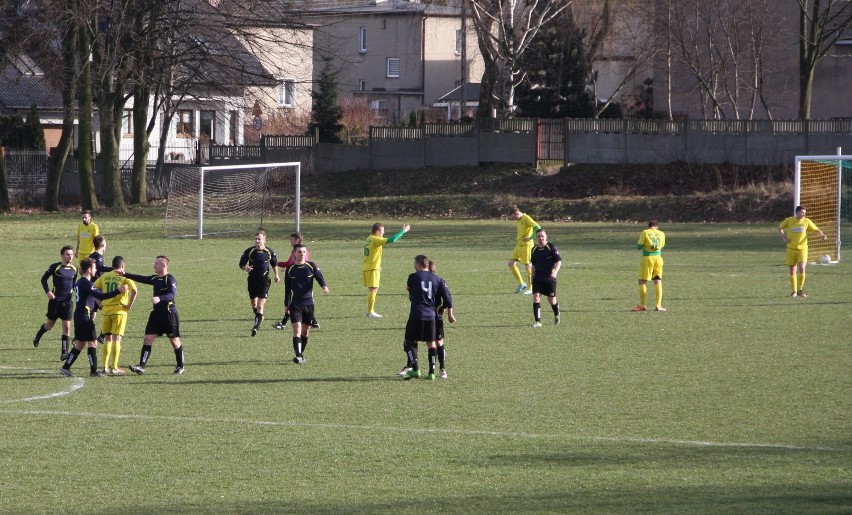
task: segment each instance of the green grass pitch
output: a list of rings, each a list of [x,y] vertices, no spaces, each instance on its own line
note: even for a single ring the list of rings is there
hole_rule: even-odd
[[[558,285],[563,324],[554,327],[548,305],[543,306],[544,327],[533,330],[530,296],[512,294],[515,286],[506,266],[515,232],[513,221],[410,220],[412,232],[385,249],[377,309],[385,318],[368,321],[360,270],[361,248],[373,220],[303,219],[308,248],[330,283],[331,295],[317,294],[317,315],[322,327],[311,335],[305,366],[292,364],[291,332],[272,329],[282,310],[283,285],[273,286],[263,327],[255,339],[249,336],[252,315],[238,259],[253,237],[164,241],[157,217],[95,217],[108,241],[107,256],[124,255],[130,272],[150,273],[155,255],[168,254],[179,285],[178,305],[187,360],[186,375],[173,377],[174,356],[166,339],[157,339],[146,376],[89,378],[84,357],[75,364],[76,379],[60,377],[58,326],[34,349],[30,343],[47,307],[38,279],[65,243],[73,244],[77,215],[6,216],[0,223],[0,285],[0,513],[405,513],[849,513],[852,509],[852,268],[848,260],[832,266],[808,266],[807,299],[790,299],[781,243],[772,224],[662,225],[667,235],[664,300],[668,313],[630,313],[638,298],[635,275],[640,257],[634,245],[642,224],[543,224],[565,260]],[[458,323],[447,328],[448,381],[401,381],[395,375],[403,364],[402,338],[408,307],[404,281],[418,253],[434,258],[454,293]],[[143,285],[122,348],[122,366],[138,361],[151,287]],[[286,256],[289,225],[269,224],[269,246]],[[384,220],[391,235],[403,222]]]

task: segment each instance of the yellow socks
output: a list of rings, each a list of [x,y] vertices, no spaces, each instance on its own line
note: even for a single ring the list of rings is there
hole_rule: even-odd
[[[375,313],[375,305],[377,290],[369,290],[367,298],[367,313]]]
[[[639,287],[640,306],[646,306],[647,291],[647,287],[646,284],[640,284]]]
[[[662,306],[662,282],[657,282],[656,284],[655,282],[656,303],[656,307],[658,308]]]
[[[805,282],[806,275],[803,271],[799,276],[798,286],[797,290],[799,291],[803,290],[803,286]]]
[[[520,285],[524,284],[521,274],[517,267],[517,266],[512,265],[514,266],[509,267],[512,274],[515,278],[518,284]]]
[[[113,363],[111,369],[119,369],[119,360],[121,348],[121,343],[122,342],[118,341],[113,342],[112,359]]]
[[[790,280],[792,291],[792,292],[796,293],[799,288],[797,288],[797,278],[795,274],[791,275],[790,276]]]
[[[113,342],[107,340],[103,345],[103,360],[104,368],[112,368],[109,363],[113,352]]]

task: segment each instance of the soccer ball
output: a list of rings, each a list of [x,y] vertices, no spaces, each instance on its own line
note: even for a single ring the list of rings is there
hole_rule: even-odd
[[[831,263],[831,256],[829,255],[824,255],[820,257],[819,262],[821,264],[827,264]]]

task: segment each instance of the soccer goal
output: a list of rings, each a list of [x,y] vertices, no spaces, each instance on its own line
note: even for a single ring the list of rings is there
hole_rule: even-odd
[[[294,217],[296,231],[300,230],[300,198],[301,164],[297,162],[217,166],[178,167],[172,170],[164,224],[164,236],[169,237],[201,239],[206,236],[233,233],[246,233],[257,230],[274,217]]]
[[[841,242],[844,236],[848,237],[852,226],[852,155],[828,155],[826,156],[796,156],[795,161],[794,206],[803,205],[807,210],[807,216],[827,235],[825,242],[817,238],[809,240],[809,259],[816,262],[824,255],[830,256],[832,263],[840,260]]]

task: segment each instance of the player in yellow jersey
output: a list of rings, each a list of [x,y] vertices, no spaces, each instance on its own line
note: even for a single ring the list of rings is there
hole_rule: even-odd
[[[656,300],[655,311],[666,311],[666,308],[662,307],[662,291],[663,259],[661,255],[661,251],[665,245],[665,235],[659,228],[658,222],[653,220],[648,223],[648,228],[642,231],[636,244],[638,249],[642,251],[642,258],[638,278],[640,302],[632,311],[637,312],[646,311],[647,283],[651,279],[655,286]]]
[[[85,210],[81,212],[82,222],[78,225],[76,235],[76,244],[75,255],[78,256],[79,262],[82,263],[82,260],[89,257],[91,253],[95,251],[94,238],[100,234],[98,225],[92,219],[92,215],[91,211]]]
[[[541,228],[530,216],[521,212],[517,205],[511,206],[512,212],[512,218],[517,221],[517,241],[511,257],[508,264],[510,271],[518,283],[515,293],[532,294],[532,290],[527,286],[532,284],[532,275],[531,254],[534,243],[535,235]],[[527,282],[522,278],[521,274],[516,265],[517,261],[525,266],[527,274]]]
[[[384,245],[395,242],[410,230],[410,225],[403,225],[401,230],[389,238],[384,237],[385,230],[383,224],[379,223],[375,223],[372,227],[371,235],[367,239],[363,247],[363,260],[362,267],[364,286],[368,288],[367,307],[367,318],[381,318],[381,315],[375,312],[375,303],[377,291],[380,285],[382,250]]]
[[[806,276],[805,272],[808,255],[808,233],[817,231],[823,241],[828,237],[806,216],[806,209],[802,206],[797,206],[795,210],[795,216],[786,218],[779,226],[779,235],[786,244],[786,264],[789,268],[791,289],[792,289],[791,297],[808,297],[803,289]]]
[[[126,328],[127,316],[136,298],[138,290],[135,282],[115,272],[124,272],[125,262],[121,256],[115,256],[112,261],[112,270],[100,276],[94,283],[94,287],[103,292],[108,293],[126,285],[127,290],[121,295],[102,301],[101,309],[103,313],[102,329],[101,333],[107,337],[104,345],[104,374],[122,375],[126,371],[119,366],[119,360],[121,348],[121,341]]]

